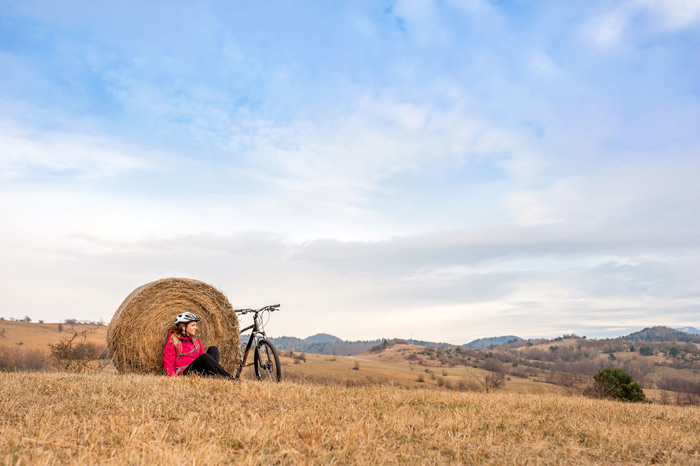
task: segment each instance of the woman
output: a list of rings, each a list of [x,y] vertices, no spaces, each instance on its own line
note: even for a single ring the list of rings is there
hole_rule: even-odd
[[[196,315],[190,312],[186,312],[178,315],[175,321],[176,327],[168,333],[168,340],[165,346],[163,360],[164,369],[169,377],[175,377],[179,375],[197,374],[207,376],[220,376],[226,378],[233,378],[219,363],[219,352],[217,346],[210,346],[205,353],[200,340],[194,337],[197,330],[197,324],[200,320]]]

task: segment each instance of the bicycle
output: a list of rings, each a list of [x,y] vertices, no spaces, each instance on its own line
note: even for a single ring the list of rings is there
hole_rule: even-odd
[[[262,321],[262,316],[267,313],[279,310],[280,304],[266,306],[258,310],[252,309],[238,309],[234,310],[237,314],[244,315],[248,313],[254,313],[253,320],[253,324],[240,330],[241,333],[251,329],[251,333],[243,356],[239,362],[235,378],[239,378],[244,367],[254,365],[255,375],[258,380],[266,380],[280,382],[282,377],[280,361],[275,348],[267,339],[264,329],[264,325]],[[247,363],[248,358],[251,347],[254,347],[254,354],[253,363]]]

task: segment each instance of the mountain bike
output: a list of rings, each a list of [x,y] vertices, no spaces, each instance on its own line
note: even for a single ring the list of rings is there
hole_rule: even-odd
[[[239,362],[235,378],[239,378],[244,367],[254,365],[256,379],[280,382],[282,377],[280,363],[275,347],[268,341],[264,330],[265,322],[263,322],[265,316],[272,312],[279,310],[280,304],[266,306],[258,310],[252,309],[240,309],[234,310],[237,314],[244,315],[249,313],[253,313],[253,324],[240,330],[241,333],[251,329],[250,336],[242,358]],[[253,363],[247,363],[251,348],[253,348],[254,352]]]

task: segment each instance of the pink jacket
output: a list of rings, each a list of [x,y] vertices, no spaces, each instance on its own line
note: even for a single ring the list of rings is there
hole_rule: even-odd
[[[201,341],[195,338],[179,336],[180,344],[176,349],[171,340],[171,337],[177,330],[170,330],[167,342],[164,349],[163,364],[166,374],[170,377],[176,376],[188,366],[200,355],[204,353]]]

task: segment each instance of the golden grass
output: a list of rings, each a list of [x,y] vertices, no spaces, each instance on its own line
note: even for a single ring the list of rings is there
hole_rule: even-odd
[[[466,366],[457,366],[451,367],[435,365],[431,366],[415,365],[412,370],[405,355],[388,351],[376,354],[368,353],[352,356],[337,356],[306,354],[306,362],[297,364],[293,359],[287,356],[287,351],[280,352],[283,372],[283,376],[288,379],[325,383],[366,383],[373,384],[390,383],[411,388],[438,388],[440,379],[446,387],[459,388],[459,382],[478,385],[489,372],[483,369]],[[567,392],[564,388],[549,383],[535,382],[529,379],[509,376],[502,391],[535,394],[563,394]],[[360,370],[352,370],[357,362]],[[423,381],[418,383],[418,376],[422,377]]]
[[[4,336],[0,337],[0,345],[5,345],[11,347],[19,347],[25,350],[37,350],[49,352],[49,344],[55,344],[65,337],[69,337],[71,329],[80,332],[88,330],[85,341],[99,345],[106,346],[106,341],[107,327],[103,326],[86,324],[77,324],[73,326],[69,324],[62,324],[63,328],[63,332],[58,331],[59,324],[55,323],[32,323],[4,320],[0,322],[0,333],[5,329]]]
[[[392,386],[329,386],[283,382],[279,384],[196,378],[169,379],[163,376],[102,374],[82,375],[23,373],[1,373],[0,378],[0,461],[4,464],[245,464],[296,463],[339,464],[459,464],[493,463],[498,464],[700,464],[700,408],[621,403],[552,395],[488,394],[430,390],[409,390]]]

